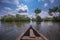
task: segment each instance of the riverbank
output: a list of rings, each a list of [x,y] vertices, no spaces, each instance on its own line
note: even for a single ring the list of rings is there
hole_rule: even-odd
[[[33,18],[32,19],[27,16],[23,15],[20,15],[16,14],[16,16],[10,15],[6,15],[2,17],[1,17],[0,21],[3,22],[25,22],[36,21],[36,22],[49,21],[56,22],[60,22],[60,16],[49,18],[42,18],[38,16],[39,17]]]

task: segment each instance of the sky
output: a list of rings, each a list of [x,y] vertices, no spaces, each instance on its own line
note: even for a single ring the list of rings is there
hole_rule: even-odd
[[[19,13],[19,14],[23,14],[26,15],[26,14],[30,16],[33,15],[34,15],[34,10],[37,8],[41,9],[41,11],[40,15],[43,16],[49,16],[48,13],[48,9],[51,8],[55,7],[56,6],[60,5],[60,0],[0,0],[0,17],[4,15],[11,14],[13,15]]]

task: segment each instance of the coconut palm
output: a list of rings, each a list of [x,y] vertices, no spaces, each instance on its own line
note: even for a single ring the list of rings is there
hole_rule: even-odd
[[[41,21],[41,17],[37,15],[41,12],[41,10],[37,8],[38,9],[35,9],[36,16],[36,20],[37,22]]]
[[[41,11],[41,10],[37,8],[36,10],[35,8],[36,17],[38,13],[39,14]]]

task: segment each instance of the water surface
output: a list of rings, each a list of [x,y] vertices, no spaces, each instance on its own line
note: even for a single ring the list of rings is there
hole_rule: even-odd
[[[60,23],[54,22],[37,22],[39,23],[35,22],[18,22],[14,23],[16,22],[10,23],[4,22],[6,23],[0,22],[0,40],[17,40],[15,39],[19,36],[30,27],[31,24],[33,28],[37,30],[37,31],[41,33],[45,36],[50,40],[60,40]]]

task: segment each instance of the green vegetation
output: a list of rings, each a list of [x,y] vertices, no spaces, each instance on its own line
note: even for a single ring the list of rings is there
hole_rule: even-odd
[[[58,22],[60,22],[60,16],[56,16],[58,17],[53,17],[53,21]]]
[[[41,22],[42,20],[40,16],[37,16],[36,19],[37,22]]]
[[[56,14],[55,12],[59,12],[59,15],[58,16],[54,16],[53,19],[53,21],[60,22],[60,5],[52,8],[49,8],[49,15],[53,16],[51,15],[53,15],[52,12],[54,12]]]
[[[49,8],[49,13],[51,16],[53,11],[54,13],[57,12],[59,12],[60,14],[60,5],[52,8]]]
[[[32,21],[36,21],[36,18],[32,18]]]
[[[26,21],[30,21],[30,18],[26,16],[22,15],[16,14],[16,16],[10,15],[6,16],[8,15],[2,17],[1,20],[1,21],[6,22],[21,22],[22,20],[22,22]]]
[[[36,10],[35,8],[36,18],[36,22],[41,22],[42,20],[40,16],[38,15],[41,11],[41,10],[37,8]]]
[[[38,8],[36,9],[35,10],[36,15],[40,13],[42,11]]]
[[[52,18],[44,18],[43,21],[52,21],[54,19]]]

